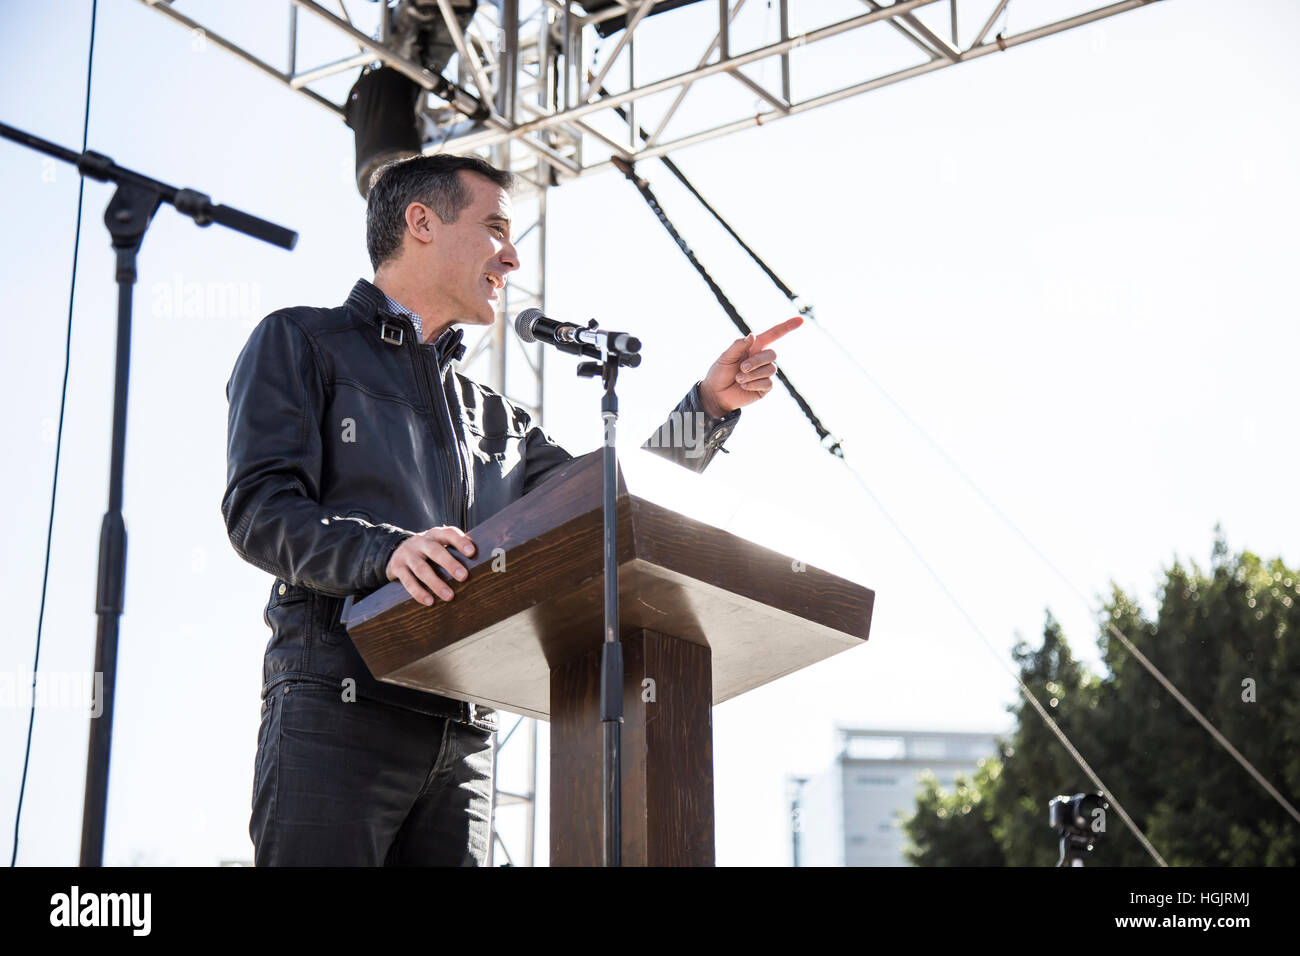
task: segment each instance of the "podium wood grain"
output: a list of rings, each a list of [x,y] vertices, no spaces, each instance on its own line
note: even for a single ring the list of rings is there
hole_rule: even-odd
[[[714,865],[714,827],[709,648],[643,629],[624,639],[624,718],[621,741],[623,866]],[[561,665],[553,672],[551,709],[550,858],[551,866],[600,865],[602,860],[602,778],[599,771],[602,766],[603,736],[600,721],[600,651],[597,647]]]

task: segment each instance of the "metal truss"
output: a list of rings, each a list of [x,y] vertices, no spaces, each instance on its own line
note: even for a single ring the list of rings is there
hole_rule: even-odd
[[[503,737],[499,731],[493,736],[494,782],[492,813],[493,825],[487,865],[498,865],[498,847],[507,865],[534,866],[536,814],[537,747],[537,727],[535,719],[519,716]],[[496,774],[497,760],[503,748],[510,743],[516,733],[520,733],[525,751],[523,756],[526,790],[521,793],[502,789]],[[500,820],[499,810],[503,807],[520,807],[524,815],[522,858],[517,863],[510,853],[506,842],[497,831]]]
[[[585,13],[579,0],[484,0],[467,30],[459,28],[451,0],[419,0],[438,7],[457,53],[452,77],[432,73],[405,53],[381,12],[388,4],[350,0],[356,21],[344,0],[337,0],[338,13],[316,0],[274,0],[265,4],[289,15],[286,66],[279,68],[181,12],[173,0],[140,0],[341,117],[344,106],[317,88],[334,76],[354,73],[367,62],[382,62],[422,85],[436,101],[425,108],[428,127],[426,150],[466,153],[511,142],[516,170],[541,187],[610,166],[611,156],[635,162],[825,106],[874,90],[1117,15],[1160,0],[1122,0],[1108,4],[1043,0],[775,0],[775,21],[755,31],[769,7],[744,0],[703,0],[650,17],[655,0],[602,0],[596,13]],[[302,13],[335,32],[339,50],[325,61],[304,65],[299,20]],[[827,88],[826,80],[844,68],[830,69],[821,49],[856,34],[864,51],[847,82]],[[716,76],[741,89],[742,98],[711,95],[689,124],[681,109],[691,93]],[[866,39],[888,29],[914,62],[902,64]],[[768,83],[752,75],[767,62],[779,68],[779,80]],[[698,49],[694,67],[675,69],[682,48]],[[638,112],[649,133],[643,139],[617,110],[634,120]],[[617,17],[624,27],[602,39],[597,31]],[[1062,8],[1076,11],[1057,20],[1035,20]]]
[[[258,16],[241,25],[248,39],[236,40],[194,18],[204,0],[139,0],[146,5],[343,120],[347,91],[363,66],[381,63],[406,75],[429,92],[420,106],[426,152],[487,153],[494,165],[514,171],[523,187],[514,196],[521,265],[502,298],[502,319],[468,345],[462,367],[543,419],[544,352],[506,333],[506,318],[527,307],[545,308],[546,190],[579,176],[654,157],[809,111],[1136,9],[1160,0],[1122,0],[1098,7],[1095,0],[701,0],[658,13],[653,0],[594,0],[588,13],[580,0],[482,0],[466,29],[456,21],[456,0],[258,0]],[[532,865],[537,761],[535,722],[521,718],[496,745],[493,756],[515,736],[525,741],[526,792],[494,791],[494,809],[522,804],[527,815],[521,863]],[[418,62],[396,16],[415,8],[426,19],[436,11],[457,54],[439,75]],[[279,67],[252,51],[287,16],[285,63]],[[514,861],[494,827],[490,852]]]

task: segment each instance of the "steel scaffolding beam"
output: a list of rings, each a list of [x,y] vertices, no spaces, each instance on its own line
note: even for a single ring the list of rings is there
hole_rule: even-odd
[[[1108,4],[994,0],[861,0],[854,15],[829,20],[845,3],[779,0],[780,32],[769,41],[742,48],[736,22],[746,0],[719,0],[716,16],[705,2],[649,17],[650,0],[627,0],[593,14],[584,13],[579,0],[484,0],[467,30],[459,28],[449,0],[418,0],[442,13],[442,24],[456,48],[455,78],[436,76],[398,49],[379,13],[385,4],[351,2],[361,16],[349,15],[347,2],[338,2],[341,16],[315,0],[268,0],[267,5],[289,10],[291,25],[286,65],[280,69],[177,9],[175,0],[139,0],[340,117],[344,107],[314,86],[365,61],[382,62],[422,85],[437,102],[425,107],[431,130],[426,151],[473,152],[508,142],[519,144],[518,170],[535,182],[551,176],[550,186],[588,172],[609,169],[612,154],[635,162],[825,106],[899,82],[996,53],[1161,1],[1121,0]],[[899,69],[873,71],[877,58],[863,56],[858,77],[829,91],[799,97],[792,90],[817,87],[828,71],[816,56],[804,55],[826,41],[888,26],[912,45],[922,60]],[[663,140],[687,94],[702,80],[726,74],[755,94],[764,108],[737,110],[717,101],[705,105],[706,120]],[[339,49],[325,61],[306,66],[296,14],[299,9],[338,33]],[[691,35],[654,27],[687,21],[697,32],[703,54],[693,69],[654,75],[671,57],[658,56],[660,48],[690,45]],[[625,125],[612,112],[620,106],[654,117],[655,131],[647,143],[599,129],[601,119],[621,130]],[[624,15],[627,23],[608,52],[586,65],[583,51],[595,43],[597,24]],[[775,61],[781,69],[780,89],[771,89],[744,72],[743,67]],[[1018,18],[1016,33],[993,30],[1012,9]],[[1036,22],[1046,8],[1078,8],[1068,16]],[[480,101],[490,107],[488,119],[476,124],[466,118]],[[667,110],[644,102],[664,92],[677,93]],[[957,14],[983,26],[963,40]],[[438,93],[445,79],[456,83],[460,94]],[[793,15],[805,17],[795,33],[789,29]],[[502,90],[510,91],[511,109],[503,109]],[[509,26],[503,13],[515,9]]]

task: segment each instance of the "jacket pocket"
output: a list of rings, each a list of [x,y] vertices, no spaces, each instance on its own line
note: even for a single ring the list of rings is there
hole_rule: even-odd
[[[320,640],[324,644],[336,647],[349,639],[345,626],[341,621],[341,615],[344,598],[321,596],[319,600],[320,622]]]
[[[304,610],[308,595],[306,588],[293,585],[282,579],[278,578],[273,582],[268,602],[264,610],[264,622],[274,630],[276,621],[284,619],[286,615],[297,609]]]
[[[311,593],[304,587],[292,585],[280,578],[273,583],[271,594],[264,612],[264,620],[272,632],[271,644],[280,643],[287,639],[299,641],[310,625]]]

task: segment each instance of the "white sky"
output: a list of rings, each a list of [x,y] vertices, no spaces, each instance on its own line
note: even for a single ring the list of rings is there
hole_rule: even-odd
[[[1162,570],[1175,556],[1207,563],[1216,521],[1231,545],[1300,564],[1300,520],[1284,489],[1300,467],[1293,437],[1297,345],[1292,226],[1300,216],[1295,109],[1300,73],[1288,42],[1300,27],[1295,3],[1174,0],[677,154],[686,173],[892,396],[1086,595],[1106,594],[1112,579],[1151,607]],[[204,864],[252,857],[247,832],[269,576],[237,559],[218,511],[225,480],[225,381],[252,324],[281,305],[337,305],[367,268],[361,202],[351,182],[352,134],[339,121],[132,0],[104,0],[96,48],[89,144],[124,164],[299,230],[293,254],[161,210],[143,245],[135,318],[126,475],[127,573],[105,862]],[[784,777],[821,770],[833,756],[834,725],[963,730],[1005,729],[1012,683],[876,507],[828,454],[782,390],[746,410],[725,455],[698,478],[632,449],[737,334],[630,185],[606,173],[551,192],[549,311],[636,332],[647,342],[644,367],[622,378],[624,466],[635,491],[870,587],[878,594],[870,644],[724,704],[714,711],[718,863],[781,864],[788,860]],[[1049,607],[1085,659],[1096,660],[1094,617],[811,322],[778,344],[781,363],[902,528],[1004,656],[1018,634],[1036,644]],[[6,612],[0,670],[10,688],[31,678],[58,414],[77,186],[73,170],[2,142],[5,374],[0,382],[8,439],[0,493],[10,516],[1,571]],[[40,670],[83,673],[93,666],[95,565],[108,470],[115,296],[103,211],[111,188],[88,185],[73,327],[71,375]],[[89,2],[6,5],[0,33],[0,119],[73,148],[80,144]],[[38,709],[19,843],[21,864],[76,862],[88,732],[83,711]],[[641,168],[692,246],[756,329],[793,314],[785,301],[656,162]],[[597,388],[548,356],[547,427],[576,454],[598,445]],[[8,700],[0,710],[0,828],[12,832],[29,712]],[[228,316],[167,311],[167,288],[231,288],[240,307]],[[253,4],[182,5],[245,38]],[[878,52],[841,46],[827,62],[831,74]],[[262,51],[278,62],[283,48],[279,18]],[[1010,5],[1011,32],[1030,19],[1022,0]],[[900,40],[878,55],[910,57]],[[772,28],[760,4],[752,29]]]

